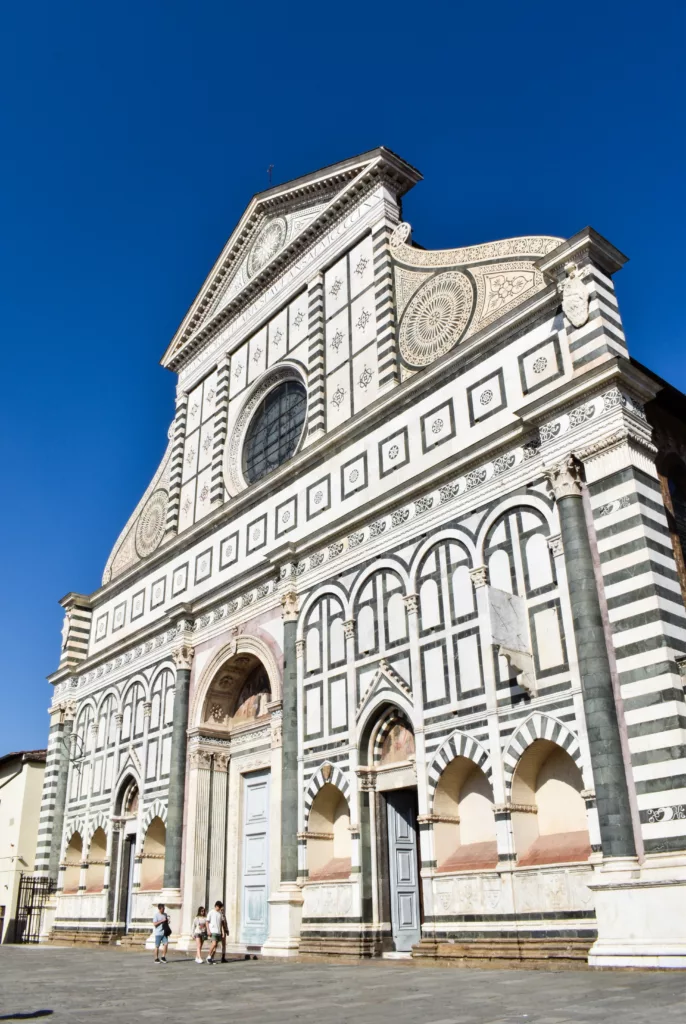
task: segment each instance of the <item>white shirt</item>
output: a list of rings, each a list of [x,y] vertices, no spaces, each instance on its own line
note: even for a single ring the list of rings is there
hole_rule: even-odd
[[[216,909],[214,909],[208,914],[209,926],[209,932],[216,934],[222,934],[222,928],[223,912]]]

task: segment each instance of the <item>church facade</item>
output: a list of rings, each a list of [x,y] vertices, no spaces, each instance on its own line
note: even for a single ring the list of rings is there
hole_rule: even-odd
[[[612,281],[626,257],[589,227],[568,240],[535,235],[440,251],[421,248],[402,218],[401,199],[422,176],[384,147],[261,193],[252,200],[161,360],[178,378],[176,409],[163,460],[113,549],[98,591],[66,595],[60,664],[55,674],[36,870],[58,882],[44,925],[46,939],[143,942],[155,903],[170,907],[176,945],[187,949],[196,908],[225,901],[232,952],[506,960],[587,959],[594,965],[686,966],[686,713],[682,667],[686,645],[682,396],[630,359]]]

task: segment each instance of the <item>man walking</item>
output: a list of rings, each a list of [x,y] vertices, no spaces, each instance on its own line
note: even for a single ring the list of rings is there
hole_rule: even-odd
[[[216,962],[215,955],[218,943],[221,942],[222,946],[222,958],[221,962],[226,962],[225,958],[226,938],[228,934],[228,928],[226,920],[222,901],[217,900],[213,909],[208,916],[209,929],[211,940],[211,944],[209,954],[206,959],[208,964],[212,964]]]
[[[154,962],[167,964],[166,956],[168,944],[168,937],[171,932],[168,916],[165,911],[165,905],[160,903],[156,912],[153,918],[153,931],[155,946],[155,955]]]

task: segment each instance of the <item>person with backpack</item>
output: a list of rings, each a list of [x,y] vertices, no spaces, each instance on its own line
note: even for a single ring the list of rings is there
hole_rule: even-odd
[[[153,932],[155,944],[155,954],[154,963],[162,963],[167,964],[166,956],[171,928],[168,916],[165,911],[165,905],[160,903],[153,918]]]

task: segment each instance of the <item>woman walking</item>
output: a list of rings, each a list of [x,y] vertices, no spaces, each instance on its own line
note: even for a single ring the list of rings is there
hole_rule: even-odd
[[[196,942],[196,954],[195,963],[203,964],[202,951],[202,947],[203,943],[208,936],[208,921],[205,907],[199,906],[192,927],[193,934]]]

